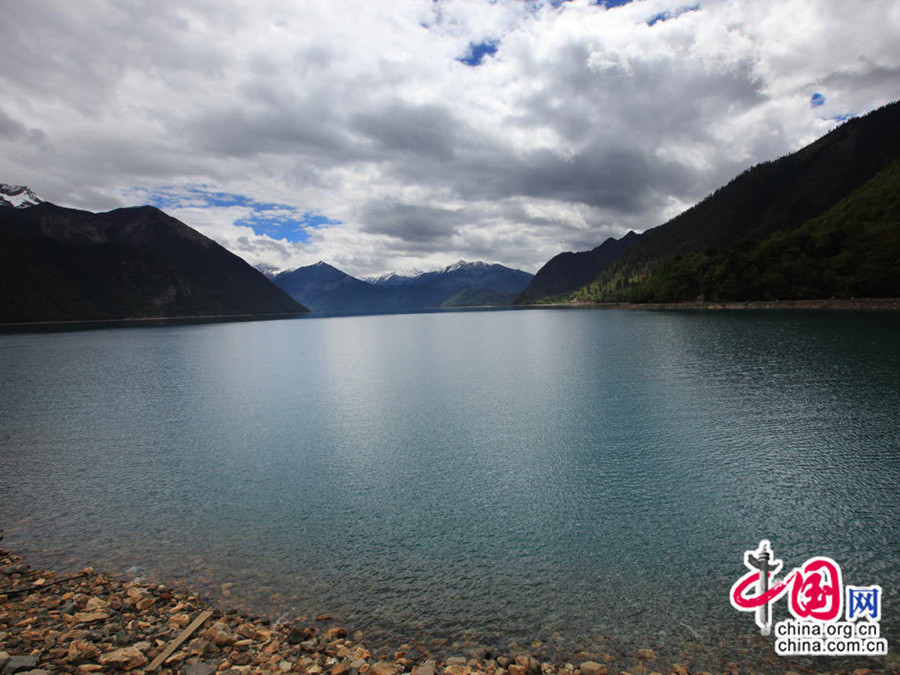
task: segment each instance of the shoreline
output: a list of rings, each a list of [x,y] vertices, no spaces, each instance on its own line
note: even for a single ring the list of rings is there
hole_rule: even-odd
[[[830,298],[826,299],[716,302],[710,301],[697,301],[666,303],[644,303],[622,302],[595,303],[581,302],[522,305],[523,308],[587,308],[610,309],[651,310],[809,310],[900,311],[900,298],[858,298],[846,299]]]
[[[516,305],[475,305],[471,306],[423,308],[403,312],[343,313],[317,313],[313,311],[269,314],[166,316],[108,319],[0,323],[0,333],[82,330],[101,328],[183,325],[280,320],[298,318],[325,318],[451,312],[541,309],[597,309],[722,311],[753,310],[818,310],[900,312],[900,298],[854,298],[848,299],[830,298],[824,299],[753,301],[697,301],[664,303],[604,302],[600,303],[580,302],[559,302]]]
[[[146,317],[139,317],[112,319],[100,319],[30,322],[20,322],[0,323],[0,332],[38,331],[45,330],[50,331],[87,329],[117,327],[131,327],[177,325],[192,325],[214,323],[244,322],[278,320],[294,318],[304,318],[309,316],[311,312],[301,312],[262,314],[216,315],[202,315]]]
[[[30,568],[23,558],[0,547],[0,674],[5,675],[36,675],[112,673],[175,675],[258,675],[296,673],[312,675],[570,675],[689,675],[709,672],[705,666],[667,661],[648,648],[617,655],[579,652],[564,660],[544,661],[535,645],[504,654],[458,648],[458,653],[442,658],[431,653],[429,646],[419,642],[394,645],[367,646],[362,630],[349,631],[335,616],[297,616],[275,621],[211,602],[190,591],[154,582],[101,573],[88,566],[72,576]],[[768,644],[759,639],[760,652],[751,663],[723,662],[719,672],[731,675],[747,673],[814,673],[837,672],[849,674],[900,673],[900,664],[894,655],[877,659],[820,659],[776,657]]]

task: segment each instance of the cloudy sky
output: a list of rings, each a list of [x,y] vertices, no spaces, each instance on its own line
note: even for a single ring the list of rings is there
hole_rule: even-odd
[[[357,276],[413,267],[428,269],[462,259],[498,262],[533,272],[559,251],[593,248],[606,238],[661,224],[752,164],[794,151],[848,118],[900,98],[900,4],[895,0],[297,0],[0,0],[0,182],[26,184],[53,203],[96,211],[150,202],[215,239],[253,264],[268,263],[286,270],[323,259]]]

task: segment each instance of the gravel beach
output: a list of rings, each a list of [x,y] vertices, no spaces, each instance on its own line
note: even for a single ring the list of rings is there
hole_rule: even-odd
[[[197,675],[253,675],[295,673],[339,675],[631,675],[686,675],[704,672],[686,664],[662,662],[651,649],[640,649],[626,655],[576,654],[569,662],[545,662],[526,650],[511,654],[465,653],[440,659],[432,656],[429,646],[417,643],[367,648],[362,631],[350,632],[331,616],[299,617],[277,622],[210,605],[195,595],[157,584],[102,574],[89,567],[71,575],[31,569],[22,558],[0,548],[0,675],[34,675],[112,673],[122,672]],[[867,662],[865,666],[822,670],[770,659],[765,669],[731,662],[721,671],[729,675],[764,672],[803,673],[830,672],[860,675],[879,673],[900,674],[900,665],[889,656],[886,660]]]

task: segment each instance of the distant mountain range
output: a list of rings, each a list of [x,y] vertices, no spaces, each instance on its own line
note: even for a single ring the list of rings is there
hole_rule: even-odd
[[[27,188],[3,185],[0,189],[0,280],[0,323],[18,323],[200,316],[247,316],[300,314],[309,311],[266,279],[262,274],[215,242],[154,207],[122,208],[102,214],[64,208],[42,201]]]
[[[442,269],[430,272],[392,273],[367,281],[355,278],[334,267],[323,262],[279,274],[272,281],[299,302],[320,313],[374,313],[410,311],[434,308],[510,304],[531,281],[531,274],[496,264],[460,261]]]
[[[286,315],[314,311],[320,313],[388,313],[447,307],[542,303],[657,302],[876,297],[900,297],[900,101],[848,122],[796,153],[752,167],[687,211],[658,227],[603,242],[591,251],[560,253],[533,275],[497,264],[461,261],[434,272],[400,272],[359,280],[324,262],[290,271],[264,266],[258,271],[216,243],[154,207],[122,208],[102,214],[64,208],[45,202],[25,186],[0,184],[0,324],[161,317]]]
[[[637,235],[630,233],[620,240],[609,239],[591,252],[557,255],[537,273],[533,282],[518,298],[517,303],[564,302],[736,300],[794,299],[873,296],[900,297],[900,170],[900,101],[847,122],[798,152],[751,168],[690,209],[662,225]]]

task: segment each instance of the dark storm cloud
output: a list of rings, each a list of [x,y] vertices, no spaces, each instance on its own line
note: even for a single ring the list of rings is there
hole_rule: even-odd
[[[466,215],[460,210],[443,209],[384,200],[370,202],[364,205],[361,212],[360,219],[363,224],[362,231],[375,234],[384,234],[414,243],[433,242],[434,246],[446,245],[446,238],[452,236],[460,225],[466,224]]]
[[[398,153],[413,156],[405,159],[414,165],[423,160],[444,162],[454,159],[455,149],[461,142],[460,124],[448,109],[435,105],[422,105],[416,106],[393,102],[378,111],[360,113],[354,116],[351,121],[353,128],[374,142],[378,151],[383,152],[389,157]]]

